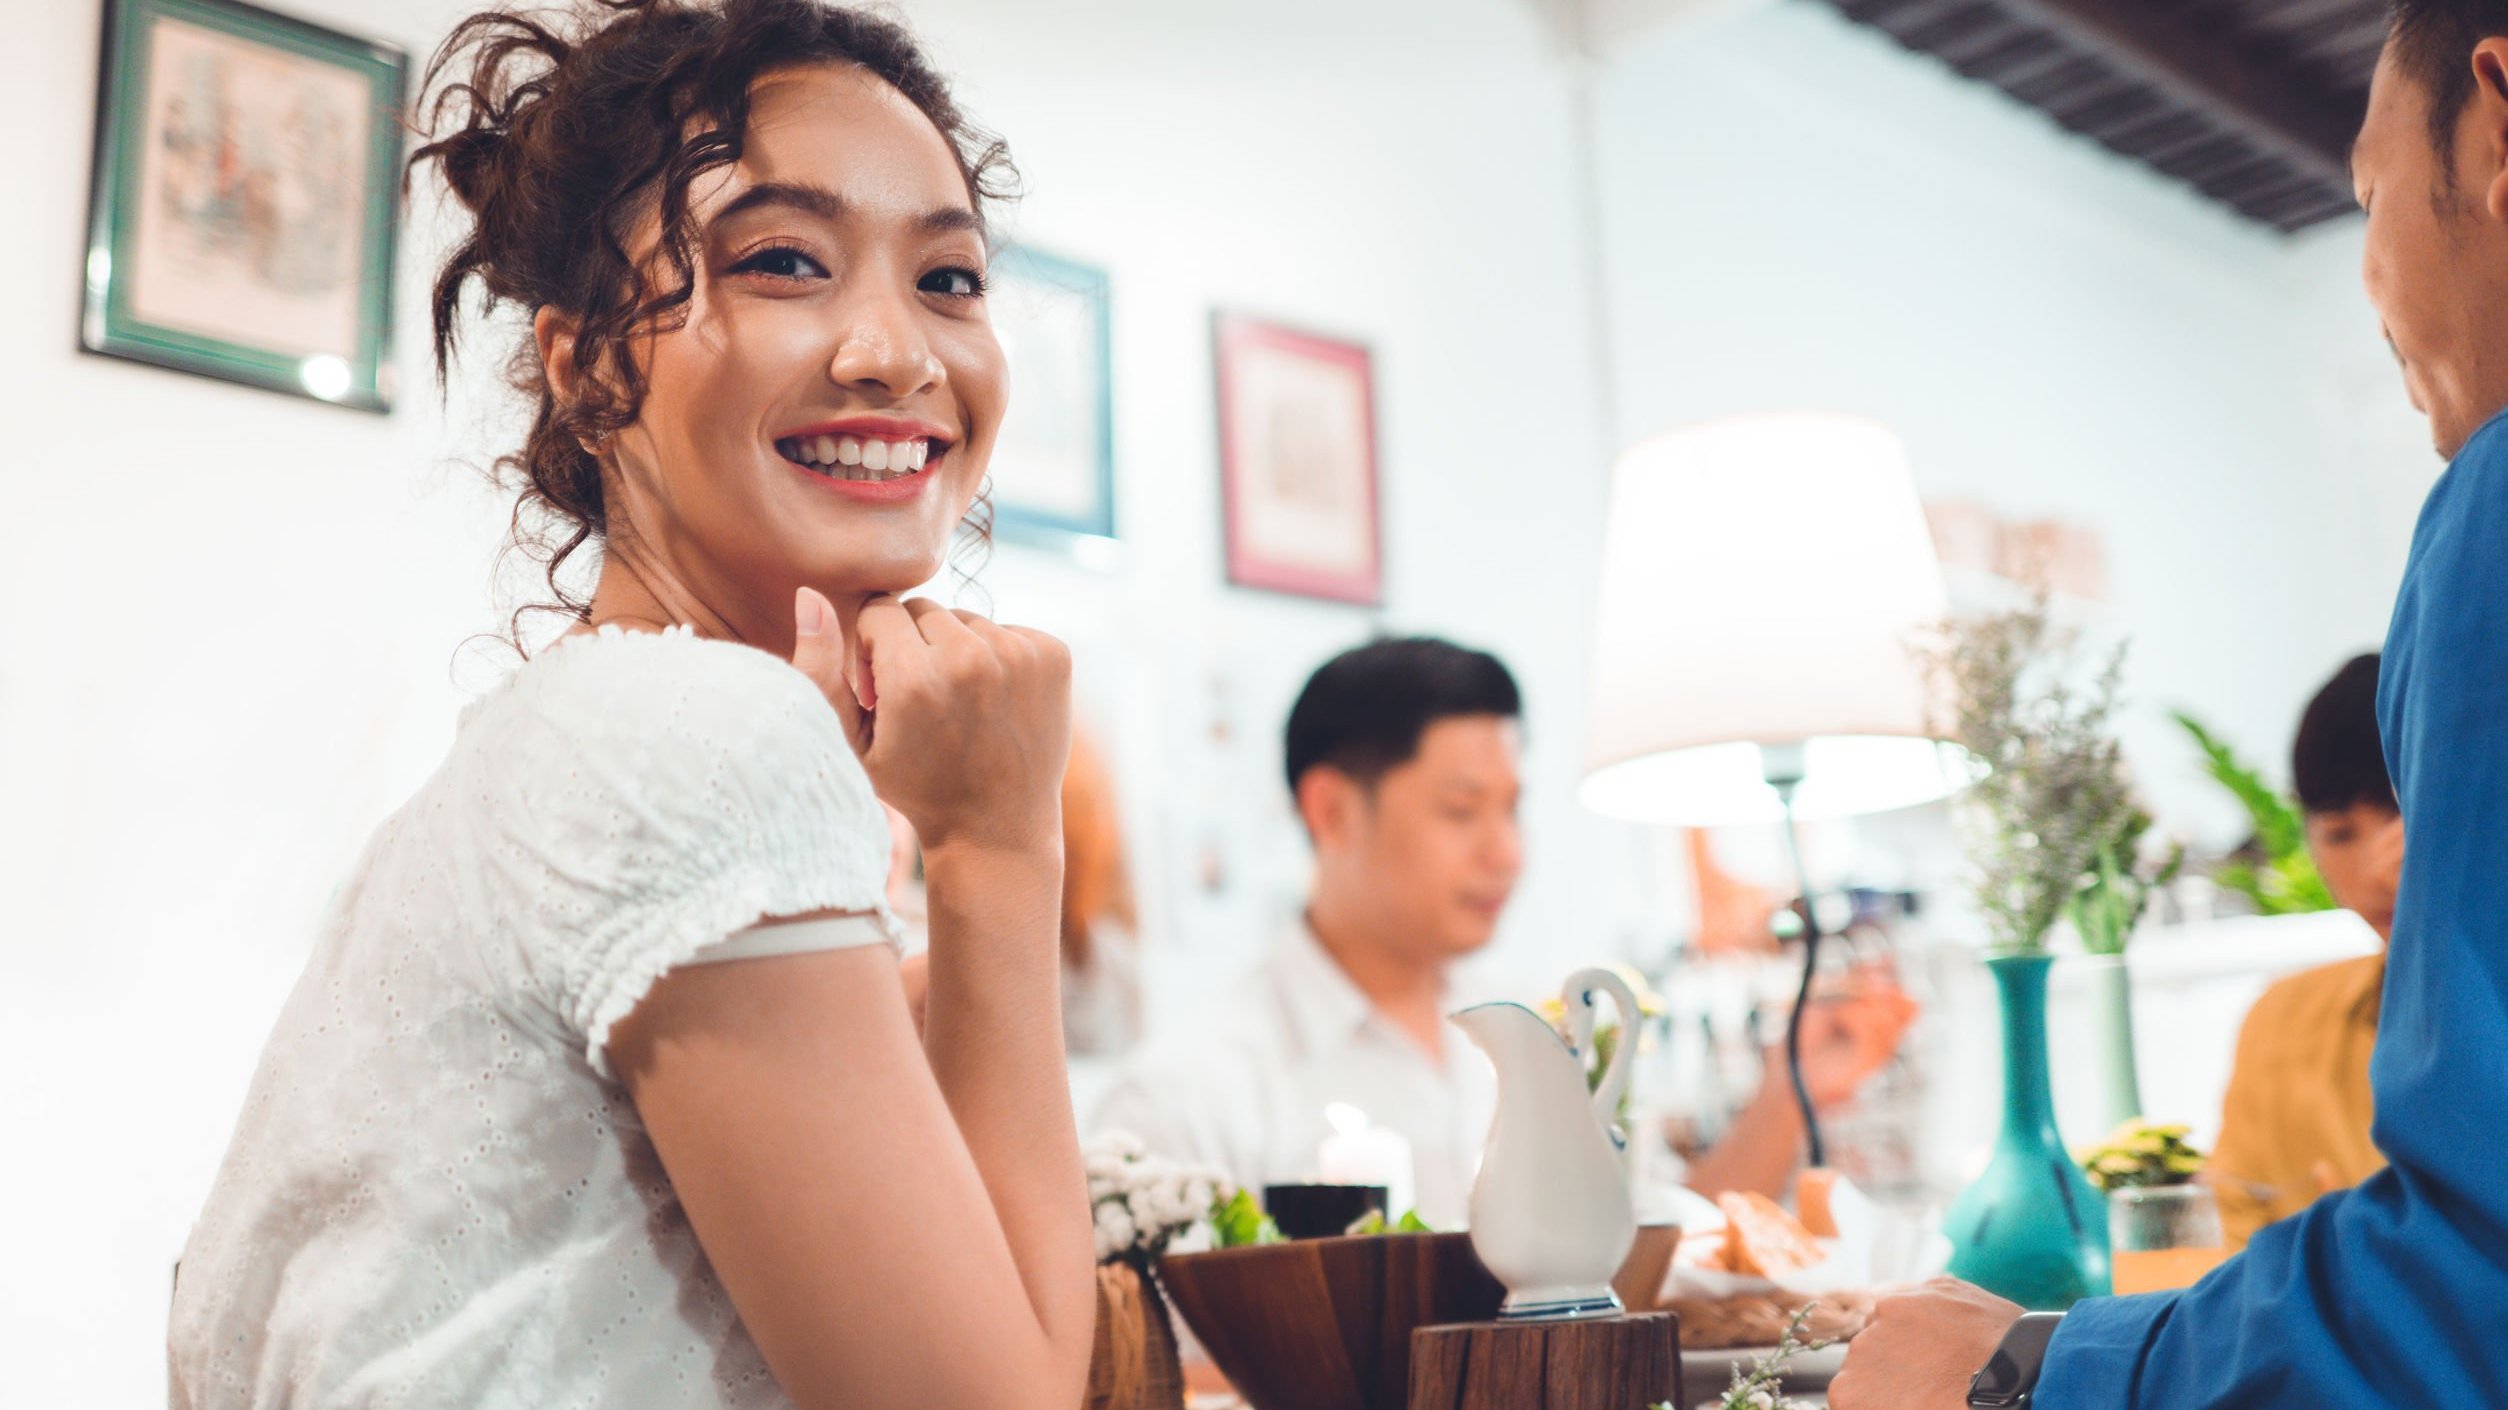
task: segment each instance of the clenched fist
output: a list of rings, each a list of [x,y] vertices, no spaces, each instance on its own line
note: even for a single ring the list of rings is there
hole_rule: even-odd
[[[1070,658],[1063,642],[1033,629],[1000,626],[975,613],[948,609],[928,600],[875,596],[861,608],[850,643],[830,602],[811,588],[797,592],[794,665],[816,681],[834,704],[880,798],[906,816],[928,851],[957,846],[1020,848],[1054,845],[1059,836],[1059,791],[1069,748]]]

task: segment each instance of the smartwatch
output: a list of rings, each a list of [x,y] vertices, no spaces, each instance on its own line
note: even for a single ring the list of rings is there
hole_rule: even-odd
[[[2031,1404],[2043,1362],[2046,1348],[2064,1314],[2041,1312],[2025,1314],[2010,1327],[1990,1361],[1971,1380],[1966,1404],[1979,1410],[2018,1410]]]

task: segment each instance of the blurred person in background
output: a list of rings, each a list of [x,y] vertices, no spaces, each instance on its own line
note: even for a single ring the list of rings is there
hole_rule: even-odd
[[[1444,1021],[1456,1006],[1482,996],[1462,967],[1490,942],[1525,864],[1519,805],[1522,701],[1513,675],[1493,656],[1433,638],[1379,640],[1336,656],[1313,674],[1293,706],[1285,731],[1285,778],[1313,848],[1316,869],[1306,904],[1268,959],[1199,1017],[1134,1054],[1091,1117],[1095,1129],[1131,1131],[1159,1154],[1211,1164],[1247,1188],[1315,1179],[1330,1106],[1347,1106],[1408,1141],[1417,1212],[1438,1227],[1460,1227],[1493,1110],[1494,1082],[1483,1056]],[[1689,1168],[1688,1184],[1706,1194],[1745,1189],[1776,1195],[1800,1159],[1803,1132],[1782,1062],[1772,1062],[1761,1087],[1716,1146]],[[1804,1029],[1805,1072],[1819,1104],[1843,1103],[1889,1057],[1911,1015],[1900,995],[1821,1003]],[[1561,966],[1577,961],[1575,937],[1554,940]]]
[[[1137,914],[1124,843],[1118,794],[1104,755],[1085,731],[1075,731],[1071,758],[1061,790],[1065,861],[1061,918],[1062,1004],[1067,1047],[1072,1055],[1106,1055],[1128,1050],[1138,1038],[1141,1024]]]
[[[2373,1142],[2370,1060],[2375,1044],[2386,961],[2383,952],[2316,968],[2279,980],[2259,998],[2244,1023],[2224,1103],[2221,1133],[2210,1167],[2231,1249],[2242,1248],[2260,1227],[2299,1212],[2322,1194],[2359,1183],[2386,1165]],[[2292,781],[2305,816],[2309,851],[2336,904],[2359,915],[2384,943],[2391,935],[2404,854],[2402,824],[2375,718],[2380,658],[2372,652],[2353,659],[2319,690],[2304,711],[2293,748]]]

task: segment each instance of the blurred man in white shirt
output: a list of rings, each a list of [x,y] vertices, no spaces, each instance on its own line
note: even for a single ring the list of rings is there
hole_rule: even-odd
[[[1134,1132],[1156,1153],[1211,1164],[1248,1189],[1317,1178],[1329,1107],[1347,1106],[1408,1140],[1417,1211],[1437,1227],[1459,1227],[1494,1101],[1494,1082],[1482,1056],[1443,1020],[1457,1004],[1479,998],[1455,969],[1488,943],[1521,872],[1521,698],[1511,674],[1495,657],[1430,638],[1380,640],[1338,656],[1315,672],[1292,709],[1286,732],[1286,777],[1316,854],[1309,903],[1271,956],[1199,1021],[1135,1053],[1095,1111],[1093,1127]],[[1802,1128],[1781,1068],[1772,1064],[1768,1079],[1719,1144],[1690,1168],[1688,1183],[1707,1194],[1737,1188],[1777,1193],[1798,1159]],[[1806,1072],[1817,1102],[1841,1102],[1892,1053],[1905,1017],[1896,1006],[1823,1005],[1804,1032]]]

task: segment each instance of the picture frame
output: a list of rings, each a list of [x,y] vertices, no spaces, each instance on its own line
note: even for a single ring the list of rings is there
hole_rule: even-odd
[[[1035,247],[1013,244],[995,255],[988,274],[987,302],[1009,366],[1011,398],[991,461],[995,529],[1010,538],[1048,546],[1067,546],[1072,538],[1111,539],[1117,537],[1111,375],[1111,280],[1103,269]]]
[[[408,62],[402,50],[234,0],[105,0],[80,342],[84,350],[386,414],[393,401],[392,314]]]
[[[1382,606],[1384,571],[1372,356],[1365,345],[1236,314],[1213,314],[1226,572],[1234,585],[1366,607]]]

